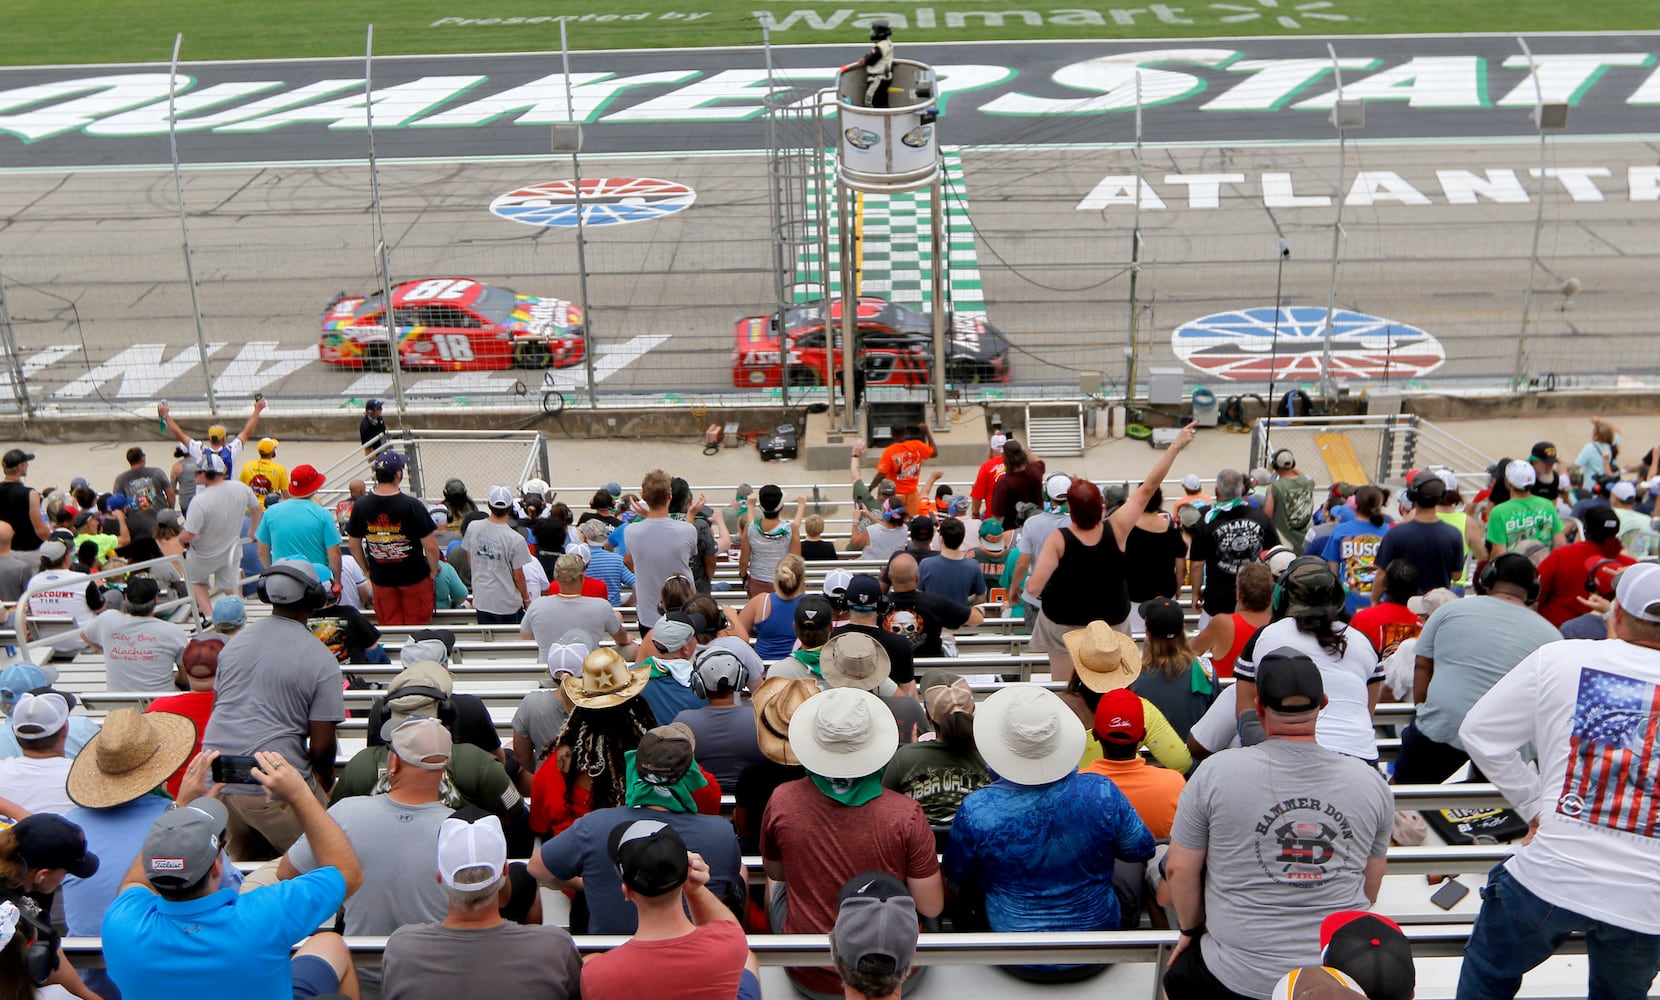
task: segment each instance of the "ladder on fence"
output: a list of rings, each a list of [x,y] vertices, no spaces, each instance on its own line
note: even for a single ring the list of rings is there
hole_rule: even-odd
[[[1045,458],[1054,457],[1083,456],[1085,452],[1083,405],[1076,403],[1040,403],[1026,405],[1026,447],[1031,453]],[[1039,409],[1044,411],[1041,416],[1033,412]]]

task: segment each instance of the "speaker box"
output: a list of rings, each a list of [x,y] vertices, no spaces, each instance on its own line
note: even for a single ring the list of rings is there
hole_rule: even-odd
[[[761,436],[757,442],[758,450],[763,461],[787,461],[796,459],[798,454],[798,442],[797,431],[792,423],[776,426],[773,433]]]

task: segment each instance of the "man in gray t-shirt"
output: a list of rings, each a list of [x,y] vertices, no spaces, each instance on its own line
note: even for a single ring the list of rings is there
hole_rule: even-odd
[[[515,502],[510,488],[497,485],[490,488],[488,501],[489,515],[486,520],[475,520],[466,527],[463,544],[469,556],[473,601],[479,624],[517,624],[533,598],[527,591],[523,567],[532,559],[524,537],[508,523]]]
[[[1320,963],[1320,922],[1338,910],[1369,909],[1381,883],[1394,815],[1393,797],[1377,768],[1352,757],[1328,751],[1314,741],[1315,722],[1325,699],[1319,668],[1305,655],[1273,652],[1258,660],[1256,705],[1268,740],[1255,746],[1225,750],[1207,759],[1183,788],[1172,828],[1166,875],[1183,933],[1163,982],[1169,1000],[1196,1000],[1230,993],[1265,999],[1287,969]]]
[[[688,562],[696,552],[698,541],[696,528],[687,522],[670,519],[669,508],[672,490],[671,478],[661,470],[652,470],[642,480],[641,496],[647,507],[646,517],[624,526],[625,564],[636,574],[635,601],[642,632],[652,626],[660,616],[659,603],[662,584],[669,578],[677,576],[692,580]]]
[[[186,557],[186,573],[202,617],[212,617],[212,594],[236,592],[239,575],[244,514],[249,517],[248,534],[256,532],[263,509],[248,486],[227,477],[223,460],[211,451],[202,461],[197,492],[186,515],[180,540],[189,547]]]
[[[154,580],[146,581],[151,599],[137,604],[130,597],[132,588],[139,583],[137,577],[130,585],[126,611],[105,610],[83,629],[82,634],[87,643],[103,649],[106,667],[106,690],[124,692],[175,691],[174,671],[189,640],[189,635],[179,625],[152,617],[157,589]]]
[[[536,640],[538,647],[538,663],[548,663],[549,647],[556,642],[564,644],[579,640],[591,650],[598,649],[605,636],[616,640],[620,655],[630,655],[630,643],[619,615],[609,602],[600,598],[582,596],[583,564],[580,556],[566,553],[555,564],[555,579],[559,593],[536,598],[531,604],[520,624],[520,636]]]
[[[437,797],[451,746],[449,734],[437,720],[425,719],[410,727],[410,731],[425,729],[419,738],[404,739],[402,751],[388,755],[389,792],[382,795],[345,797],[327,810],[345,834],[362,864],[363,885],[344,902],[345,935],[387,936],[402,925],[443,920],[448,910],[447,896],[436,879],[417,877],[431,866],[437,847],[439,828],[454,811]],[[278,879],[292,878],[315,869],[319,865],[305,836],[298,839],[278,865]],[[365,966],[358,971],[365,998],[380,997],[380,969]]]
[[[310,563],[280,561],[262,577],[272,614],[254,621],[228,640],[219,656],[214,709],[203,734],[202,747],[228,754],[250,754],[256,750],[276,751],[326,793],[333,785],[337,744],[335,726],[344,719],[342,676],[337,658],[305,625],[309,613],[321,606],[323,590]],[[241,843],[250,827],[279,851],[288,849],[302,833],[292,810],[269,804],[264,796],[230,795],[224,797],[232,820],[233,856],[248,856]],[[295,575],[286,575],[274,567],[285,567]]]
[[[1494,581],[1488,594],[1463,598],[1437,608],[1425,624],[1416,644],[1413,693],[1417,708],[1415,720],[1403,730],[1394,781],[1400,784],[1439,783],[1455,773],[1468,759],[1457,733],[1467,713],[1482,696],[1517,664],[1540,647],[1561,638],[1557,629],[1527,605],[1528,583],[1536,573],[1526,556],[1500,556],[1493,572]]]

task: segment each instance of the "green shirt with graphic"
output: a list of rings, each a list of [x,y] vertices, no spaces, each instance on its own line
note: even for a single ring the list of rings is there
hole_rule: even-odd
[[[1527,495],[1514,497],[1495,506],[1489,516],[1486,534],[1487,543],[1500,545],[1512,550],[1523,541],[1533,537],[1548,546],[1556,535],[1563,531],[1563,524],[1553,501],[1540,497]]]

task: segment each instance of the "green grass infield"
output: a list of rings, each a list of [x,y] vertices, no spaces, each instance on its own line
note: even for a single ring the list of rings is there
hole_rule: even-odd
[[[362,56],[366,24],[374,22],[376,54],[394,55],[558,50],[560,19],[564,19],[572,49],[747,46],[762,42],[762,21],[769,21],[775,44],[862,44],[870,20],[887,17],[899,41],[1185,37],[1242,35],[1307,36],[1346,34],[1579,31],[1660,29],[1660,4],[1650,0],[1610,0],[1584,5],[1551,0],[1192,0],[1136,4],[1129,0],[1074,6],[1006,0],[889,0],[867,4],[829,0],[628,0],[539,3],[528,0],[335,0],[156,0],[10,0],[0,35],[0,65],[167,61],[176,32],[185,34],[184,60]]]

